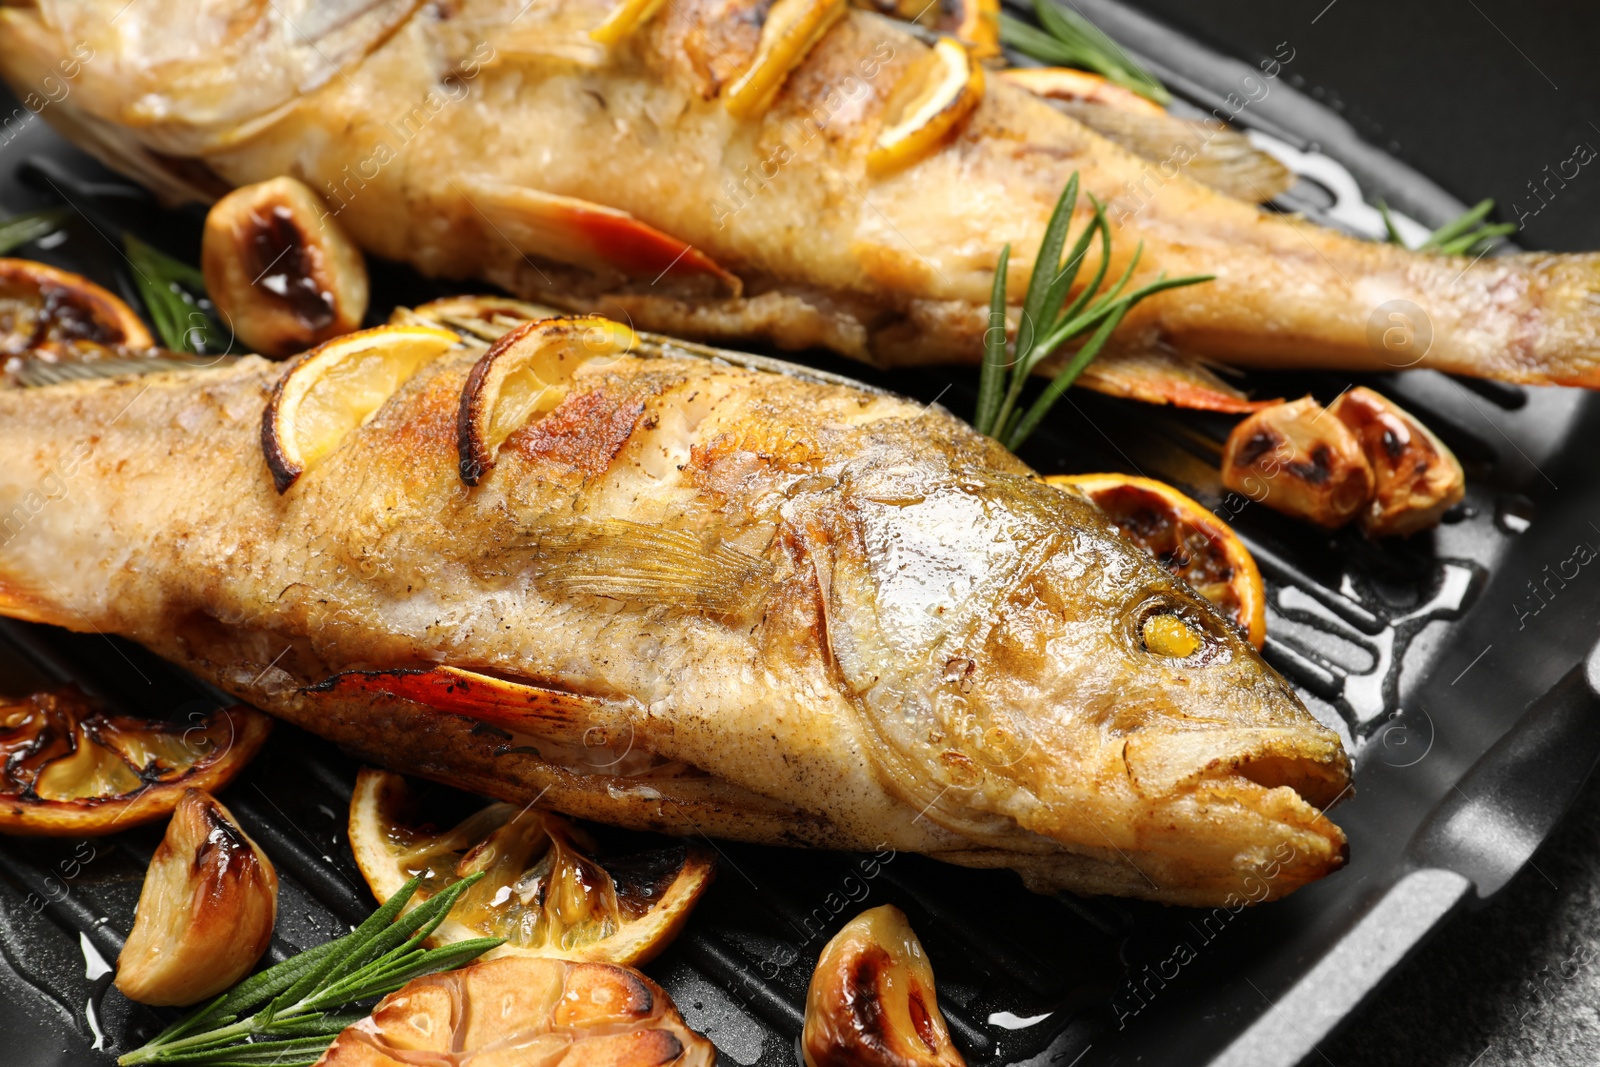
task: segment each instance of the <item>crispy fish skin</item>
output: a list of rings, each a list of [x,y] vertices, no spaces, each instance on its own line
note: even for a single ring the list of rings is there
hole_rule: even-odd
[[[263,708],[394,769],[621,825],[783,844],[916,851],[968,865],[1016,868],[1031,886],[1203,905],[1281,895],[1342,865],[1345,836],[1321,811],[1347,789],[1350,765],[1338,739],[1210,606],[1123,538],[1087,499],[1046,486],[1016,459],[944,412],[878,393],[687,357],[627,355],[581,363],[561,404],[512,435],[476,488],[458,476],[457,417],[475,354],[452,352],[425,366],[325,459],[279,496],[257,442],[264,406],[286,367],[250,357],[229,368],[0,392],[1,612],[79,629],[124,634]],[[571,720],[529,737],[395,696],[340,688],[340,680],[443,664],[560,691]],[[1144,650],[1140,622],[1161,611],[1180,615],[1201,637],[1202,651],[1180,662]],[[692,600],[652,583],[675,570],[689,584],[733,559],[747,561],[746,581]]]
[[[1500,257],[1472,263],[1354,239],[1230,198],[1127,151],[1018,87],[990,78],[982,101],[943,148],[896,173],[869,174],[866,160],[896,88],[927,49],[890,20],[854,10],[841,17],[786,80],[764,116],[736,121],[718,97],[755,57],[765,7],[761,0],[682,0],[609,51],[588,39],[611,0],[468,0],[419,6],[398,0],[204,5],[202,18],[170,0],[34,3],[0,10],[0,73],[25,93],[84,41],[91,50],[68,95],[43,113],[86,148],[171,199],[211,197],[230,186],[288,174],[310,183],[364,248],[438,276],[484,278],[526,297],[606,314],[678,336],[765,339],[786,347],[824,346],[884,365],[979,359],[992,272],[1005,242],[1013,247],[1009,292],[1020,298],[1050,211],[1071,172],[1111,208],[1118,260],[1145,245],[1138,278],[1212,272],[1215,282],[1160,294],[1139,307],[1121,329],[1116,344],[1085,382],[1119,394],[1234,411],[1249,405],[1199,363],[1382,370],[1414,366],[1520,382],[1600,386],[1600,262],[1594,255]],[[633,223],[646,224],[634,262],[598,262],[566,226],[616,249]],[[666,257],[687,242],[694,250],[666,272]]]

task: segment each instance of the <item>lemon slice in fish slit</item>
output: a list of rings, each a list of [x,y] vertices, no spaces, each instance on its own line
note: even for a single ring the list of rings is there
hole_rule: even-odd
[[[942,37],[936,44],[931,55],[913,69],[911,77],[922,77],[921,83],[899,111],[899,117],[889,122],[879,134],[868,159],[869,168],[877,173],[909,165],[933,150],[981,101],[984,91],[984,70],[973,58],[968,48],[952,38]]]
[[[845,10],[845,0],[775,0],[768,12],[754,59],[749,67],[729,88],[724,98],[725,107],[735,118],[746,119],[757,117],[765,111],[786,79]]]
[[[591,39],[601,44],[610,46],[626,38],[651,19],[663,4],[663,0],[621,0],[608,14],[604,21],[589,34]]]
[[[496,802],[472,812],[448,829],[439,829],[421,816],[438,813],[443,806],[421,803],[401,776],[365,767],[359,774],[351,802],[348,831],[350,844],[359,868],[378,900],[387,899],[414,875],[422,879],[410,906],[415,906],[464,877],[483,870],[485,877],[465,892],[429,942],[435,946],[484,936],[507,938],[491,957],[532,956],[635,965],[652,959],[678,934],[712,878],[715,857],[709,850],[672,842],[601,854],[582,828],[559,816],[530,807]]]
[[[303,355],[279,381],[263,416],[262,447],[279,493],[283,493],[302,475],[331,453],[348,434],[362,425],[424,364],[458,343],[458,337],[450,331],[423,326],[384,326],[350,334],[331,340]]]
[[[535,416],[549,412],[565,398],[572,376],[580,365],[594,359],[608,360],[631,351],[639,340],[629,327],[597,315],[529,322],[506,333],[475,364],[464,387],[458,421],[458,450],[462,480],[474,486],[494,464],[499,449],[509,436]]]

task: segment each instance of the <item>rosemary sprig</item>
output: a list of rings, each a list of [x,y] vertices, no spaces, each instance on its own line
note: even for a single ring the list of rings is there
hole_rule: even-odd
[[[0,223],[0,255],[6,255],[18,247],[46,236],[58,230],[72,212],[65,209],[51,209],[16,215]]]
[[[1484,251],[1498,238],[1516,232],[1517,226],[1513,223],[1487,224],[1483,221],[1494,208],[1496,202],[1491,198],[1486,198],[1455,219],[1434,231],[1413,250],[1447,255],[1476,255]],[[1386,204],[1380,200],[1377,206],[1384,223],[1388,242],[1406,247],[1410,247],[1399,233]]]
[[[163,345],[170,350],[198,354],[223,351],[227,347],[220,328],[205,306],[206,296],[205,280],[199,270],[163,253],[129,233],[124,235],[125,252],[133,268],[137,287]]]
[[[999,16],[1002,43],[1043,62],[1092,71],[1121,86],[1162,105],[1171,101],[1170,93],[1158,80],[1140,67],[1108,36],[1078,13],[1063,8],[1051,0],[1034,0],[1040,28],[1003,13]]]
[[[401,913],[420,882],[414,877],[349,934],[303,952],[249,978],[172,1025],[144,1045],[120,1057],[120,1065],[154,1064],[205,1067],[258,1063],[292,1067],[314,1063],[342,1029],[367,1014],[351,1007],[394,991],[415,978],[460,966],[504,942],[501,938],[470,939],[430,950],[421,943],[437,929],[461,894],[482,876],[482,871],[457,882],[402,917]]]
[[[1010,256],[1010,244],[1003,248],[994,278],[974,426],[1010,449],[1017,449],[1099,352],[1130,309],[1146,297],[1162,291],[1212,280],[1212,275],[1195,275],[1169,279],[1164,274],[1133,291],[1124,293],[1142,255],[1142,241],[1115,284],[1100,294],[1111,260],[1111,232],[1103,204],[1090,193],[1094,215],[1062,260],[1079,191],[1079,174],[1074,172],[1058,200],[1040,245],[1021,310],[1014,350],[1007,359],[1006,317],[1006,277]],[[1027,410],[1018,407],[1023,389],[1033,371],[1063,345],[1089,333],[1088,338]],[[1070,303],[1063,307],[1090,246],[1098,239],[1100,261],[1093,277]]]

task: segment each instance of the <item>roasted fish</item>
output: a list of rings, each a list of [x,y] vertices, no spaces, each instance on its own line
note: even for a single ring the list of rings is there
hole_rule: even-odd
[[[1209,604],[1124,539],[1085,497],[1046,485],[1013,456],[946,413],[786,364],[659,344],[599,318],[526,322],[489,346],[425,324],[463,317],[421,309],[401,324],[336,340],[286,366],[251,356],[214,368],[0,391],[1,612],[19,618],[131,637],[242,698],[390,768],[618,825],[780,844],[915,851],[965,865],[1015,868],[1032,887],[1210,905],[1280,896],[1341,866],[1347,846],[1323,811],[1349,788],[1349,763],[1340,741]]]
[[[1010,292],[1020,297],[1051,208],[1074,170],[1116,223],[1115,270],[1144,245],[1135,284],[1157,274],[1215,273],[1215,283],[1162,294],[1137,308],[1084,383],[1130,396],[1239,411],[1250,404],[1200,363],[1383,370],[1414,366],[1522,382],[1600,385],[1600,261],[1591,255],[1523,255],[1468,262],[1350,238],[1227,196],[1180,173],[1188,155],[1152,160],[1132,153],[1007,79],[931,69],[936,58],[906,25],[829,0],[445,0],[278,1],[16,0],[0,11],[0,72],[24,95],[46,83],[68,88],[40,113],[81,145],[170,200],[214,198],[232,186],[287,174],[305,180],[368,252],[411,263],[430,276],[485,279],[529,299],[600,313],[681,337],[762,339],[787,347],[825,346],[881,365],[979,359],[992,275],[1004,244],[1012,245]],[[908,111],[943,139],[905,137],[890,168],[871,166],[887,125]]]

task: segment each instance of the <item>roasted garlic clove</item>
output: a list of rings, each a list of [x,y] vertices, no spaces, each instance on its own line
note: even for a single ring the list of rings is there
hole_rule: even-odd
[[[367,309],[369,292],[366,268],[361,253],[313,191],[293,178],[282,177],[238,189],[218,201],[207,216],[202,247],[202,269],[210,297],[243,345],[263,355],[281,359],[358,328]]]
[[[1226,487],[1284,513],[1329,528],[1338,528],[1357,515],[1372,497],[1376,479],[1356,434],[1309,397],[1267,407],[1242,420],[1229,435],[1222,460],[1222,478]]]
[[[344,1029],[318,1062],[323,1067],[405,1067],[409,1065],[473,1064],[488,1067],[558,1063],[564,1067],[713,1067],[717,1058],[713,1044],[687,1026],[667,993],[645,976],[622,966],[598,963],[573,963],[549,958],[517,957],[475,962],[461,969],[418,978],[381,1000],[368,1017]]]
[[[1356,387],[1342,394],[1327,411],[1350,429],[1360,442],[1375,477],[1375,493],[1357,520],[1368,537],[1405,536],[1437,525],[1443,513],[1464,497],[1464,471],[1452,451],[1418,420],[1389,399],[1367,387]]]
[[[278,883],[272,862],[240,828],[226,808],[206,792],[187,789],[149,866],[132,927],[119,959],[115,985],[132,1000],[160,1006],[190,1005],[226,990],[251,970],[269,946],[275,922]]]
[[[802,1041],[806,1067],[964,1067],[965,1061],[952,1042],[937,1003],[932,967],[902,911],[889,904],[868,910],[847,924],[824,948],[808,990]]]

